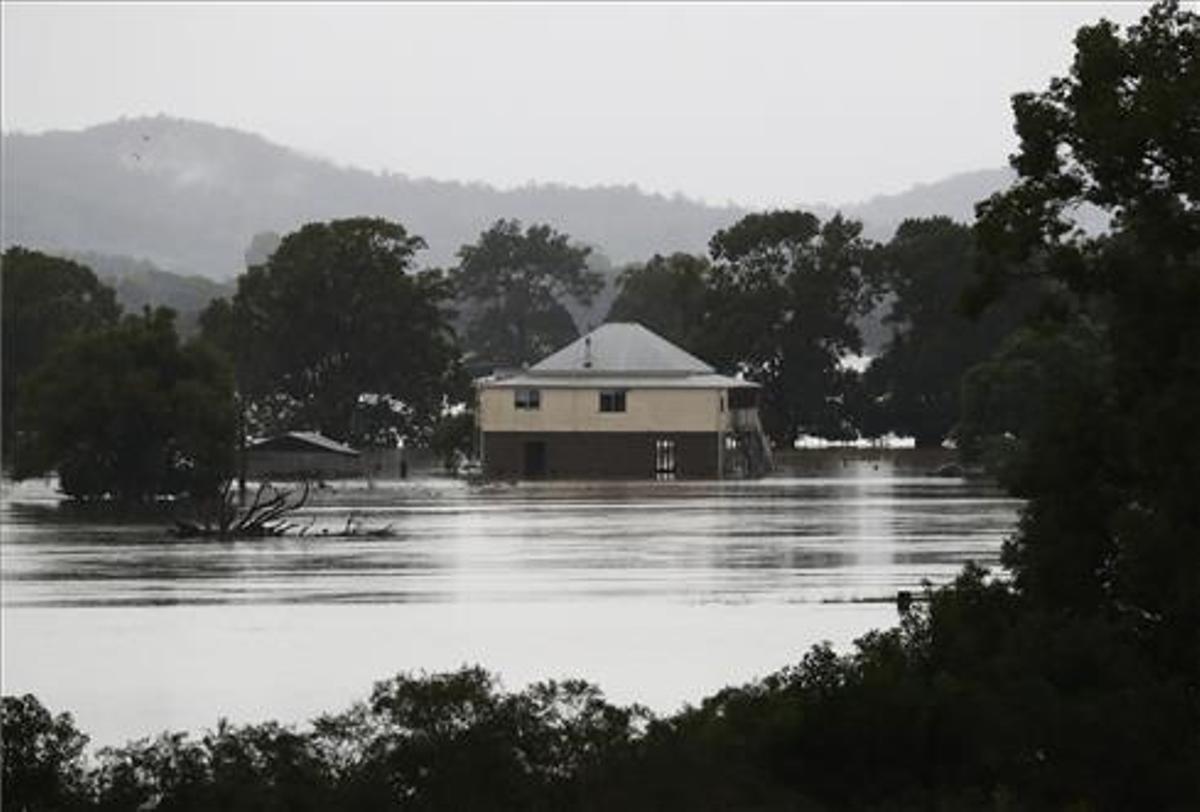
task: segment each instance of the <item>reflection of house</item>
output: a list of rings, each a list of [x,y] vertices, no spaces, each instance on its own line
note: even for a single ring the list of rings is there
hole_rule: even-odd
[[[606,324],[528,369],[509,375],[498,374],[478,380],[480,455],[486,477],[539,477],[710,478],[734,475],[760,475],[770,466],[769,453],[757,416],[758,384],[716,374],[712,367],[634,322]]]
[[[249,479],[311,479],[318,480],[361,476],[362,468],[359,451],[315,432],[290,432],[251,443],[246,452],[246,472]]]

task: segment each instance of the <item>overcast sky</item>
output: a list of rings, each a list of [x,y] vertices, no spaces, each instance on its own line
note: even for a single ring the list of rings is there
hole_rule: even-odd
[[[446,179],[479,180],[506,187],[533,181],[575,184],[634,183],[648,190],[758,206],[808,202],[852,202],[967,170],[1000,166],[1014,147],[1008,98],[1017,90],[1043,90],[1049,77],[1067,71],[1075,29],[1102,16],[1124,24],[1137,20],[1147,3],[767,5],[544,5],[93,4],[3,3],[3,130],[75,129],[123,116],[165,113],[241,128],[343,164]]]

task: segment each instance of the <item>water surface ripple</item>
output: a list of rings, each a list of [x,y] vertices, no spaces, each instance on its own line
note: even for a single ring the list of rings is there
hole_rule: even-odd
[[[548,483],[476,487],[436,478],[375,484],[343,483],[319,493],[293,520],[308,528],[303,537],[228,542],[173,539],[164,520],[147,522],[86,514],[66,506],[41,482],[7,485],[1,512],[0,579],[4,637],[2,678],[5,693],[31,691],[72,711],[101,744],[169,727],[203,728],[222,714],[236,720],[299,721],[362,696],[373,681],[404,669],[441,669],[475,661],[498,671],[513,688],[535,679],[575,674],[596,681],[617,701],[642,701],[662,711],[795,660],[810,644],[826,638],[842,646],[872,627],[893,624],[895,591],[948,581],[969,560],[992,566],[1020,506],[985,483],[921,476],[879,462],[844,464],[820,475],[722,483]],[[365,528],[391,527],[390,538],[344,534],[348,516]]]

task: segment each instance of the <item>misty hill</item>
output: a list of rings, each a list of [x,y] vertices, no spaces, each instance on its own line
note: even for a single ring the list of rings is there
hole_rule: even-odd
[[[118,302],[126,313],[138,313],[145,307],[165,306],[175,310],[178,315],[177,323],[183,334],[190,335],[198,329],[198,315],[216,297],[232,297],[237,287],[231,282],[220,283],[198,275],[182,275],[164,271],[146,260],[120,255],[68,251],[60,254],[93,270],[101,282],[113,288]]]
[[[710,234],[740,217],[739,209],[712,207],[684,199],[646,194],[631,186],[580,189],[543,184],[504,192],[484,185],[418,179],[346,168],[271,143],[256,135],[196,122],[160,117],[122,120],[79,131],[3,136],[4,240],[50,250],[68,250],[143,256],[166,270],[197,272],[213,278],[228,278],[243,269],[243,252],[254,234],[265,231],[287,232],[308,221],[360,215],[379,215],[400,221],[430,244],[420,258],[428,264],[450,263],[457,249],[502,216],[549,223],[621,262],[643,258],[656,251],[695,250],[705,245]]]
[[[844,213],[863,222],[866,235],[877,240],[888,240],[904,219],[944,215],[965,223],[973,222],[975,203],[1008,186],[1015,180],[1015,172],[1008,168],[980,170],[953,175],[937,182],[917,185],[902,193],[876,196],[864,202],[841,206]]]
[[[378,215],[398,220],[430,243],[420,260],[430,265],[451,264],[456,250],[501,216],[548,223],[591,245],[617,265],[677,250],[703,252],[713,232],[734,222],[745,209],[709,206],[686,198],[648,194],[632,186],[581,188],[544,184],[503,191],[485,185],[421,179],[338,166],[241,131],[163,116],[120,120],[79,131],[3,135],[3,240],[45,250],[143,257],[163,270],[227,280],[243,269],[245,249],[256,232],[287,232],[307,221],[359,215]],[[969,221],[973,202],[1005,184],[1009,173],[999,170],[958,176],[901,194],[843,207],[848,214],[866,218],[868,235],[885,239],[903,215],[940,213]],[[830,207],[814,206],[814,210],[827,215]]]

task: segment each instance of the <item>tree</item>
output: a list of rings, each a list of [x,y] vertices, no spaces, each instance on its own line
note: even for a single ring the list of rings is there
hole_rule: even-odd
[[[460,261],[452,276],[469,318],[466,327],[466,348],[477,357],[509,365],[535,362],[578,336],[575,326],[561,300],[571,296],[585,303],[603,286],[601,276],[587,269],[588,247],[572,245],[568,237],[545,225],[532,225],[523,230],[517,220],[499,220],[479,237],[476,243],[463,246],[458,253]]]
[[[59,342],[76,333],[113,325],[121,314],[113,290],[101,284],[89,268],[71,261],[14,246],[4,252],[0,267],[2,366],[0,372],[2,379],[3,436],[1,441],[5,458],[10,460],[15,438],[15,415],[21,401],[23,381],[40,366]]]
[[[215,301],[201,318],[205,336],[227,349],[235,360],[241,396],[245,399],[252,427],[258,430],[314,429],[346,442],[392,445],[398,436],[424,436],[449,402],[465,396],[458,351],[449,323],[450,286],[439,272],[412,273],[413,256],[425,243],[396,223],[370,217],[309,224],[286,236],[263,264],[251,267],[240,279],[233,302]]]
[[[1028,439],[1030,464],[1017,473],[1031,499],[1018,534],[1004,554],[1028,600],[1067,611],[1105,612],[1129,626],[1159,666],[1200,685],[1200,512],[1195,483],[1200,481],[1200,436],[1195,427],[1200,382],[1200,150],[1200,16],[1163,1],[1123,34],[1107,20],[1079,30],[1070,76],[1053,80],[1045,93],[1019,95],[1013,100],[1021,146],[1012,161],[1020,176],[1013,188],[980,204],[978,235],[993,260],[984,267],[984,290],[1000,291],[1018,271],[1046,276],[1068,287],[1079,303],[1064,319],[1087,317],[1099,324],[1103,361],[1102,396],[1076,400],[1074,408],[1047,411]],[[1080,205],[1098,206],[1112,217],[1111,233],[1089,238],[1070,219]],[[1082,441],[1083,430],[1106,432],[1090,444]],[[1050,473],[1037,466],[1057,455]],[[1073,447],[1060,441],[1063,436],[1080,439]],[[1080,588],[1081,572],[1091,583]],[[1090,415],[1081,426],[1076,414]]]
[[[70,714],[52,715],[31,693],[23,696],[4,696],[0,705],[0,762],[3,796],[6,807],[18,810],[65,810],[86,808],[86,777],[83,761],[83,751],[89,739],[77,730]]]
[[[122,501],[142,501],[162,495],[189,494],[199,497],[211,496],[233,471],[235,422],[231,376],[223,358],[199,342],[181,346],[173,326],[174,312],[161,309],[129,317],[113,327],[67,338],[28,381],[16,420],[22,433],[15,462],[15,476],[22,477],[57,470],[63,491],[80,499],[111,498]]]
[[[861,338],[854,320],[868,307],[863,268],[870,246],[861,236],[861,224],[836,216],[825,224],[812,214],[799,211],[778,211],[750,215],[714,236],[709,246],[716,263],[712,271],[701,354],[728,371],[739,371],[764,385],[764,426],[777,442],[790,444],[800,432],[842,438],[852,434],[845,398],[855,376],[840,364],[845,355],[861,352]]]
[[[687,350],[695,352],[699,343],[707,300],[710,264],[705,258],[676,252],[668,257],[656,255],[643,265],[634,265],[624,270],[619,277],[619,291],[606,320],[616,322],[638,322]]]
[[[893,334],[882,355],[874,360],[864,376],[864,385],[880,414],[876,429],[914,437],[918,447],[939,447],[960,418],[960,378],[969,367],[987,358],[1036,303],[1028,284],[976,318],[967,316],[962,301],[974,278],[975,240],[971,228],[942,217],[902,221],[891,241],[877,251],[872,280],[893,303],[884,320]]]

